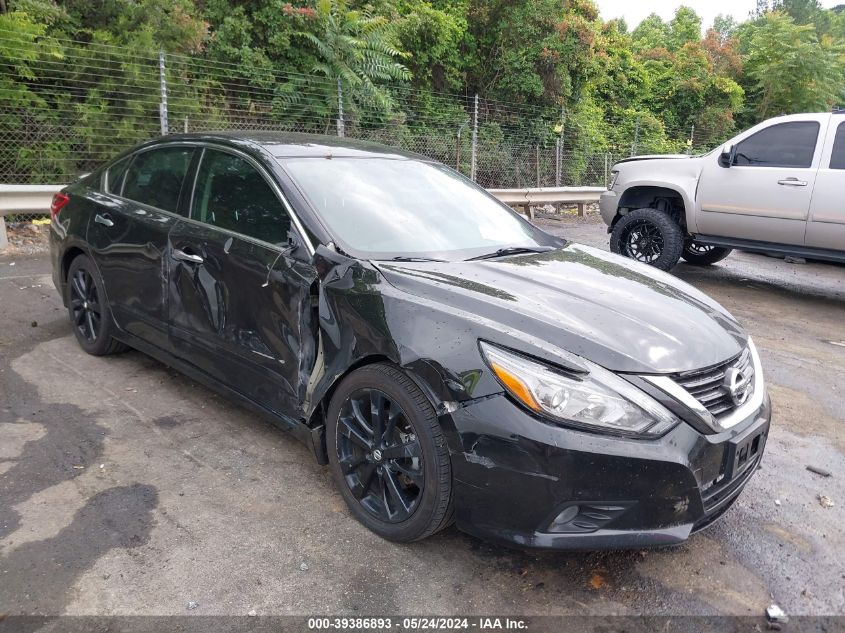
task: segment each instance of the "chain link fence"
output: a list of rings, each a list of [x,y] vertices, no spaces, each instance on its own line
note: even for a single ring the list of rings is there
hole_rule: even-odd
[[[345,88],[326,78],[238,67],[197,57],[127,50],[105,44],[56,40],[0,31],[0,184],[56,184],[68,182],[137,143],[164,134],[229,130],[264,130],[340,135],[396,146],[448,164],[488,188],[515,188],[561,186],[606,186],[614,160],[633,154],[664,151],[687,152],[716,146],[721,130],[670,130],[654,119],[632,114],[624,119],[586,126],[544,109],[483,99],[473,95],[435,94],[392,85],[377,94]]]

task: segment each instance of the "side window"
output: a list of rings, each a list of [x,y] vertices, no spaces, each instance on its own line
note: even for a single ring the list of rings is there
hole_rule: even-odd
[[[838,125],[833,147],[830,165],[831,169],[845,170],[845,122]]]
[[[132,200],[172,212],[177,212],[181,188],[191,161],[194,149],[182,147],[171,147],[152,150],[137,154],[126,174],[122,195]]]
[[[262,175],[246,160],[228,153],[207,149],[201,161],[194,194],[191,218],[273,244],[286,244],[291,226],[291,219],[283,205]]]
[[[109,168],[105,175],[105,191],[111,193],[120,195],[123,184],[123,179],[127,169],[133,156],[129,156],[116,163]]]
[[[736,148],[736,166],[752,166],[798,168],[807,168],[811,167],[820,128],[819,122],[804,121],[777,124],[760,131],[739,143]]]

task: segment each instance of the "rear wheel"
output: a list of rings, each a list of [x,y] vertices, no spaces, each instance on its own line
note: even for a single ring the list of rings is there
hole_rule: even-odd
[[[668,214],[660,210],[649,208],[642,208],[630,212],[618,220],[612,231],[610,245],[613,252],[667,271],[677,264],[682,254],[684,243],[684,233],[676,221]]]
[[[327,414],[327,449],[333,475],[352,514],[370,530],[389,540],[403,542],[420,540],[446,527],[452,521],[451,466],[446,442],[432,406],[414,382],[396,368],[381,363],[358,369],[344,379],[333,396]]]
[[[726,258],[732,251],[732,249],[702,244],[695,241],[688,241],[685,245],[683,251],[682,256],[685,261],[693,265],[706,266],[713,264]]]
[[[99,275],[91,259],[85,255],[79,255],[72,261],[68,271],[66,290],[66,302],[74,333],[80,345],[87,353],[98,356],[118,353],[126,350],[127,346],[112,337],[115,327]]]

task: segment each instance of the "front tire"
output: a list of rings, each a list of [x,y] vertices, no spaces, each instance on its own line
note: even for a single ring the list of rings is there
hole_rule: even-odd
[[[92,260],[87,255],[79,255],[72,261],[68,270],[66,289],[66,303],[70,319],[76,339],[84,351],[91,355],[100,356],[115,354],[126,350],[127,346],[113,337],[115,326],[107,300],[102,281]]]
[[[453,516],[451,465],[446,442],[433,408],[418,386],[406,375],[394,367],[384,364],[374,364],[356,370],[343,380],[332,397],[326,419],[326,445],[331,469],[344,500],[354,517],[373,532],[391,541],[407,543],[423,539],[450,525]]]
[[[684,233],[676,221],[668,214],[660,210],[649,208],[642,208],[630,212],[618,220],[612,231],[610,243],[612,252],[650,265],[665,271],[672,269],[679,262],[684,246]]]
[[[688,264],[699,266],[708,266],[723,260],[731,254],[733,249],[708,245],[689,240],[684,246],[682,257]]]

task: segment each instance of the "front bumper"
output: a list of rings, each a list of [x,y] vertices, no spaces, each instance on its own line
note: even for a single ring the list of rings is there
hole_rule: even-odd
[[[607,226],[611,227],[618,210],[619,197],[616,192],[612,190],[609,190],[601,194],[599,202],[599,207],[601,216]]]
[[[712,523],[734,502],[760,463],[769,429],[771,407],[768,395],[757,412],[727,432],[705,436],[684,422],[658,440],[633,440],[568,429],[529,414],[503,394],[468,405],[451,414],[456,434],[452,458],[457,527],[484,539],[531,547],[561,549],[617,549],[680,544],[693,532]],[[751,440],[757,443],[739,467],[736,453]]]

